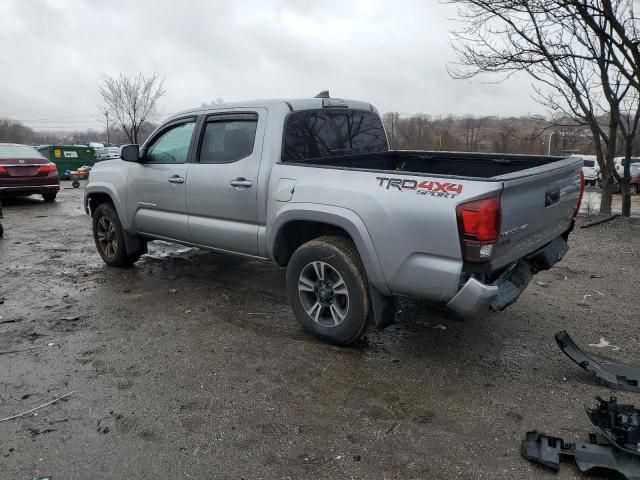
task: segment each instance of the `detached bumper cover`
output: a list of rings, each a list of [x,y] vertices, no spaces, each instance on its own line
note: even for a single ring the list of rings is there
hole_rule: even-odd
[[[471,317],[476,315],[485,314],[491,311],[499,311],[503,310],[515,302],[531,281],[535,273],[548,269],[561,260],[569,249],[567,242],[561,236],[538,251],[516,263],[490,285],[484,284],[474,278],[470,278],[452,299],[447,303],[448,307],[464,317]]]
[[[555,471],[560,471],[560,456],[573,457],[579,470],[584,473],[594,470],[605,470],[618,473],[628,480],[640,480],[640,459],[618,452],[610,445],[603,445],[596,443],[595,435],[591,437],[589,443],[566,443],[560,438],[549,436],[533,431],[527,433],[521,444],[521,455],[528,460],[545,466]]]
[[[599,382],[604,385],[611,388],[636,392],[640,392],[640,369],[618,364],[608,362],[604,360],[591,357],[581,350],[574,342],[566,331],[560,331],[555,336],[556,341],[561,350],[572,360],[582,368],[587,371],[595,375]]]
[[[614,446],[623,452],[640,457],[640,409],[636,409],[633,405],[626,405],[618,404],[616,397],[611,397],[609,401],[598,398],[599,404],[597,408],[591,409],[587,408],[587,414],[592,425],[596,431],[610,442]]]

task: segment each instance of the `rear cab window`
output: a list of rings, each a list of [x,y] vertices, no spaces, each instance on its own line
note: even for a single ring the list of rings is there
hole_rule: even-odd
[[[361,110],[339,109],[324,109],[295,111],[288,115],[285,124],[282,158],[282,162],[311,162],[315,159],[337,156],[353,155],[388,151],[388,144],[384,128],[379,116],[375,112]]]
[[[592,168],[595,167],[595,161],[591,160],[584,160],[584,164],[582,164],[586,167]]]

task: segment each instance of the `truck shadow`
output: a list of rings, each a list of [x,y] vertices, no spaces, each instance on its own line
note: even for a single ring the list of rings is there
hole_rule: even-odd
[[[452,356],[468,355],[468,350],[477,351],[479,355],[496,350],[502,342],[489,327],[486,319],[463,321],[442,304],[416,299],[400,298],[395,324],[382,331],[372,330],[357,344],[348,348],[337,348],[323,343],[306,335],[301,329],[291,311],[287,297],[285,270],[265,262],[162,242],[152,242],[149,251],[130,272],[133,277],[136,290],[148,292],[147,297],[160,304],[167,303],[167,308],[178,297],[184,309],[207,312],[206,316],[266,338],[281,338],[289,341],[304,342],[341,353],[348,356],[367,355],[428,357],[430,362],[451,362]],[[108,270],[107,282],[113,290],[122,288],[121,271]],[[176,297],[168,297],[166,291],[177,290]]]

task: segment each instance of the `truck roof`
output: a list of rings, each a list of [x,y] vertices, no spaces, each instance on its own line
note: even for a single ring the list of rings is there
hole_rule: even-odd
[[[371,103],[354,100],[334,98],[300,98],[292,99],[259,99],[203,106],[183,111],[171,116],[170,118],[181,116],[187,114],[198,114],[208,112],[213,112],[222,110],[242,108],[268,108],[278,106],[286,108],[292,111],[315,109],[323,109],[328,101],[335,104],[340,102],[350,109],[368,110],[378,112]]]

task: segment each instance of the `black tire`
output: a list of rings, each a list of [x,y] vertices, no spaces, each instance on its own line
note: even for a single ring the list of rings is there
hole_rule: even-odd
[[[72,187],[75,188],[79,188],[80,184],[81,183],[77,180],[73,180],[72,183]]]
[[[47,191],[42,194],[43,200],[48,203],[48,202],[52,202],[56,199],[57,193],[56,191]]]
[[[94,241],[99,254],[105,263],[109,266],[122,268],[133,265],[140,257],[142,253],[136,253],[131,255],[127,254],[125,244],[124,233],[116,211],[111,203],[102,203],[96,209],[93,215],[92,224]]]
[[[640,184],[635,184],[631,185],[631,193],[634,194],[640,194]]]
[[[315,337],[336,345],[347,345],[356,341],[364,334],[369,322],[370,302],[367,276],[355,246],[350,240],[335,236],[324,236],[305,243],[294,252],[287,267],[287,292],[293,312],[305,331]],[[314,266],[315,262],[322,267],[326,283],[322,282]],[[303,271],[316,276],[316,282],[311,281],[305,275],[303,280]],[[334,291],[333,286],[340,284],[340,279],[344,282],[346,293],[340,293],[345,289],[341,286]],[[310,290],[300,291],[299,287],[305,280]],[[309,308],[310,303],[314,306],[318,305],[317,309]],[[326,303],[325,293],[330,300]],[[315,319],[307,311],[313,312]]]
[[[3,232],[4,232],[2,224],[0,224],[0,238],[4,237],[3,236]]]

